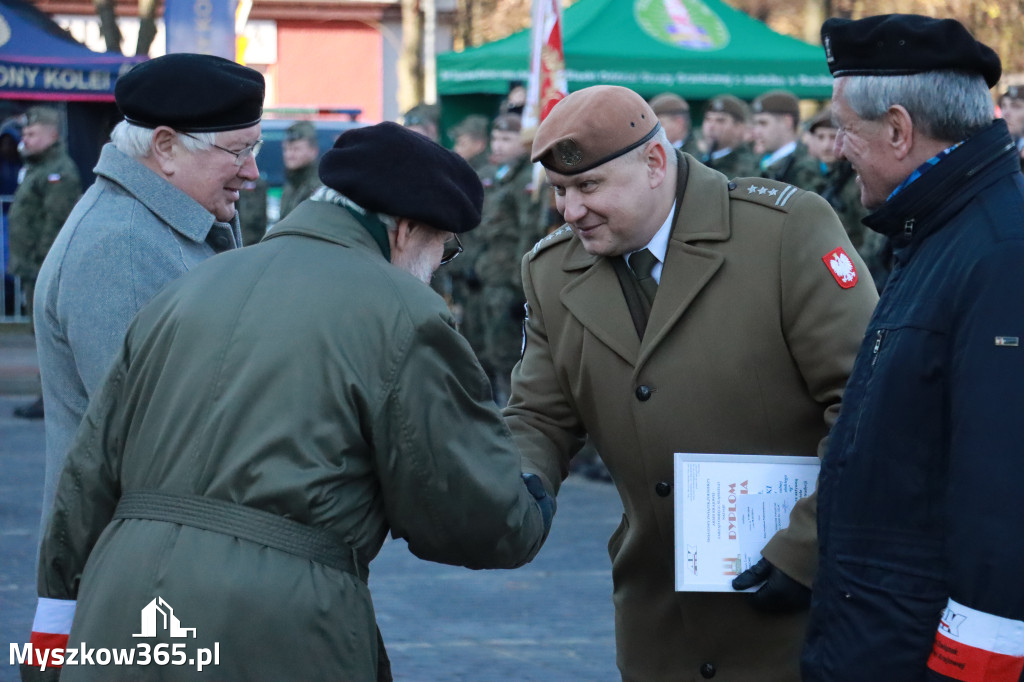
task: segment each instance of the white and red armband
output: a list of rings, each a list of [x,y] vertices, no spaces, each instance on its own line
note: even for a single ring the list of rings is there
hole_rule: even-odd
[[[928,662],[928,668],[944,676],[963,682],[1018,682],[1024,670],[1024,621],[1010,619],[979,611],[962,605],[950,599],[940,621],[932,652]]]
[[[67,645],[76,607],[76,601],[68,600],[54,599],[39,597],[32,628],[30,641],[32,645],[33,659],[48,660],[53,660],[52,650],[60,650],[62,655],[58,658],[63,659],[63,652]],[[50,667],[59,667],[57,664]]]

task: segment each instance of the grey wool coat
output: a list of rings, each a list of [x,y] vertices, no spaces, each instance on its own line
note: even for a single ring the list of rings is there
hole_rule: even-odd
[[[45,410],[46,454],[42,525],[46,524],[64,459],[91,397],[119,349],[130,322],[138,310],[166,284],[216,253],[206,240],[216,218],[192,198],[109,143],[102,150],[95,172],[98,178],[79,201],[58,234],[39,271],[34,302],[34,319]],[[231,224],[217,223],[219,231],[229,233],[232,246],[242,246],[236,217]]]

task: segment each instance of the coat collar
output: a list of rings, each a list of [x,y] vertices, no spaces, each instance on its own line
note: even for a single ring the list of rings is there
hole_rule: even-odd
[[[571,239],[561,264],[563,271],[584,270],[561,291],[561,300],[575,317],[599,339],[627,361],[640,366],[665,337],[702,288],[710,281],[721,265],[723,258],[713,250],[697,245],[698,242],[723,241],[729,238],[728,189],[722,175],[700,164],[687,154],[677,153],[679,171],[676,192],[676,213],[661,280],[643,341],[637,338],[611,259],[586,253],[577,237]]]
[[[363,228],[347,209],[328,202],[307,200],[301,203],[283,219],[271,228],[263,241],[287,235],[296,235],[318,239],[343,246],[365,251],[371,256],[387,262],[376,242],[367,230]]]
[[[182,236],[196,243],[204,242],[215,221],[214,216],[188,195],[135,159],[118,150],[111,142],[103,147],[95,170],[96,174],[118,185]],[[237,245],[242,244],[236,215],[231,224]]]

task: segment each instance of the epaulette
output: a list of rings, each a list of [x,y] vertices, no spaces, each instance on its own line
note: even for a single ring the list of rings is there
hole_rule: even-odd
[[[794,197],[798,196],[803,190],[787,183],[770,179],[755,177],[742,177],[729,181],[730,199],[747,201],[785,212],[789,210],[788,206]]]
[[[567,223],[565,225],[544,237],[535,244],[530,253],[530,260],[534,259],[540,252],[558,243],[566,241],[572,237],[573,233],[571,228]]]

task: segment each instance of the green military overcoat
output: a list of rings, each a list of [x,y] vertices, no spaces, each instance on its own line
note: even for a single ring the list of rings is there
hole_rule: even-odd
[[[834,213],[820,197],[768,179],[742,178],[732,182],[681,153],[681,169],[675,219],[660,283],[643,340],[638,338],[610,258],[589,255],[567,226],[540,242],[522,263],[529,311],[524,356],[514,370],[511,400],[504,413],[524,455],[524,469],[538,473],[556,491],[585,433],[589,434],[611,473],[625,508],[621,524],[609,541],[616,619],[617,661],[624,680],[639,682],[698,682],[710,671],[717,682],[794,682],[807,615],[767,615],[753,610],[742,593],[674,593],[673,460],[674,452],[809,455],[822,454],[824,439],[838,412],[843,389],[877,297],[874,285]],[[775,536],[763,551],[764,556],[804,586],[812,583],[817,563],[814,497],[795,505],[789,528]],[[840,281],[823,259],[840,247],[856,268],[857,282]]]
[[[112,648],[181,643],[191,659],[199,648],[219,647],[219,664],[200,674],[190,665],[63,668],[67,679],[258,680],[341,680],[360,682],[376,679],[378,650],[373,607],[365,578],[277,547],[295,534],[244,521],[231,533],[120,512],[125,497],[143,491],[196,496],[199,501],[225,502],[298,522],[348,546],[360,565],[374,558],[389,532],[420,558],[475,568],[515,567],[532,559],[544,539],[541,510],[522,483],[519,452],[491,398],[485,376],[440,297],[416,278],[388,263],[372,237],[345,208],[312,200],[301,205],[258,245],[212,258],[161,291],[136,317],[109,374],[90,405],[63,472],[50,525],[42,541],[39,575],[40,613],[52,607],[74,612],[68,645]],[[137,639],[141,610],[158,597],[166,602],[194,637]]]

